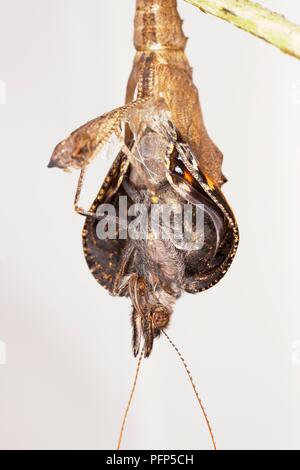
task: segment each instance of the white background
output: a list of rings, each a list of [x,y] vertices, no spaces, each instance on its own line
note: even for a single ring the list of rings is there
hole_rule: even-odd
[[[71,211],[77,176],[46,168],[53,147],[71,131],[88,120],[122,104],[134,53],[132,44],[134,0],[0,0],[0,78],[6,85],[6,104],[0,105],[1,200],[0,321],[0,340],[6,344],[6,365],[0,365],[0,449],[114,449],[135,366],[131,350],[130,306],[127,300],[112,298],[99,286],[88,271],[81,248],[81,231],[83,220]],[[179,5],[186,35],[190,37],[187,50],[201,98],[208,131],[225,154],[224,171],[229,180],[224,191],[236,212],[241,232],[241,242],[237,258],[224,280],[208,292],[197,296],[185,295],[178,303],[169,332],[186,357],[205,403],[220,449],[300,449],[299,422],[300,327],[299,322],[299,202],[300,154],[299,131],[300,105],[300,63],[265,43],[180,1]],[[181,364],[163,337],[156,343],[151,358],[144,362],[136,396],[125,433],[124,449],[210,449],[208,434]],[[263,0],[266,6],[280,11],[300,24],[300,5],[298,0]],[[99,186],[107,170],[108,162],[104,162]]]

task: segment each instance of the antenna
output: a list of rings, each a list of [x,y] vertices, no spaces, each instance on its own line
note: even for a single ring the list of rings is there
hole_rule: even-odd
[[[128,415],[133,399],[138,379],[141,366],[142,360],[144,353],[145,346],[144,346],[141,351],[136,369],[135,375],[130,395],[125,412],[122,422],[122,424],[118,442],[117,449],[118,450],[120,450],[122,442],[125,427]]]
[[[182,355],[175,344],[173,342],[164,330],[161,330],[161,331],[167,339],[168,341],[176,352],[180,359],[186,371],[190,381],[196,397],[199,404],[207,425],[210,435],[214,450],[217,450],[217,447],[212,428],[200,396],[194,383],[194,381],[190,371]]]

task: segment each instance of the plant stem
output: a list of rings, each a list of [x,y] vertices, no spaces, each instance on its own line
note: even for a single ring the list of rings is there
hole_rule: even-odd
[[[237,27],[246,31],[266,41],[290,55],[300,59],[300,26],[289,21],[282,15],[271,11],[257,3],[247,0],[184,0],[198,8],[205,13],[209,13],[231,23]]]

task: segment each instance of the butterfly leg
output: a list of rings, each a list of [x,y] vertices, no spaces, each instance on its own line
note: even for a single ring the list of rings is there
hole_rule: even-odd
[[[79,206],[80,197],[82,190],[86,169],[82,169],[80,173],[76,192],[74,202],[74,209],[76,213],[85,217],[91,217],[100,220],[100,217],[97,216],[97,214],[91,211],[86,210]]]
[[[134,253],[135,247],[134,243],[128,240],[124,250],[123,250],[121,262],[120,267],[115,279],[113,289],[113,295],[120,295],[124,288],[124,285],[122,285],[122,282],[125,275],[126,269]]]

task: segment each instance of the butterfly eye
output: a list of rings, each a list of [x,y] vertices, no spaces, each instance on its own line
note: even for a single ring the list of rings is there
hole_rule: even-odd
[[[161,305],[157,305],[152,308],[152,310],[151,314],[153,323],[155,327],[159,329],[166,328],[169,323],[170,319],[170,313],[165,307]]]

